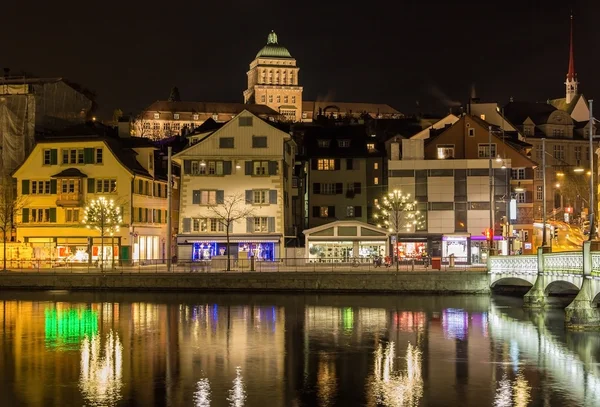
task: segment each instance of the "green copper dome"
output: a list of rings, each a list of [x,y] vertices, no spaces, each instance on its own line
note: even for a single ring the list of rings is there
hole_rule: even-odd
[[[284,47],[278,44],[276,32],[272,31],[268,34],[267,44],[257,53],[256,58],[267,58],[271,57],[278,58],[292,58],[292,57],[288,50]]]

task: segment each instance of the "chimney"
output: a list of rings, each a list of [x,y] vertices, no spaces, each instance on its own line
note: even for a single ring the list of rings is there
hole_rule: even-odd
[[[392,161],[396,161],[400,159],[400,143],[396,141],[395,141],[391,143],[391,159]]]
[[[128,116],[123,116],[118,119],[118,134],[120,138],[127,138],[131,137],[131,124],[130,117]]]

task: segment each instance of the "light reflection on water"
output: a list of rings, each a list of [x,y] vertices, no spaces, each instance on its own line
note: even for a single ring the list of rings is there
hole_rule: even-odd
[[[25,299],[10,299],[10,293],[0,294],[0,357],[2,405],[62,406],[193,405],[197,407],[288,406],[370,406],[485,405],[522,407],[530,405],[600,406],[600,337],[594,334],[564,332],[562,312],[530,313],[522,310],[519,300],[490,300],[484,297],[424,297],[267,295],[256,297],[240,295],[183,295],[175,299],[167,295],[124,294],[117,300],[98,301],[99,294],[78,294],[73,303],[56,301],[45,293],[27,293]]]

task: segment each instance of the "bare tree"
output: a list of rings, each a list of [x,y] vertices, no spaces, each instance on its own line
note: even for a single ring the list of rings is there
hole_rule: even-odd
[[[248,205],[245,199],[242,195],[231,195],[223,198],[224,202],[209,206],[209,210],[217,219],[220,224],[224,226],[226,233],[227,251],[227,263],[226,270],[231,271],[230,244],[230,230],[237,221],[253,215],[254,213],[254,208]]]
[[[6,271],[7,257],[7,243],[10,239],[10,235],[16,221],[17,216],[26,203],[25,198],[17,196],[15,185],[11,177],[5,175],[1,177],[0,190],[0,231],[2,232],[3,246],[3,270]]]
[[[137,116],[134,123],[134,127],[135,135],[139,137],[152,138],[153,140],[155,135],[152,132],[152,122],[146,117],[148,112],[144,110]]]

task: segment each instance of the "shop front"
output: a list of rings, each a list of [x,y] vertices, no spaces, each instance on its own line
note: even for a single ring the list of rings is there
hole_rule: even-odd
[[[57,260],[61,263],[88,263],[89,259],[89,238],[85,237],[67,237],[63,238],[57,238]]]
[[[363,262],[371,261],[378,256],[385,257],[388,253],[388,234],[383,230],[372,225],[357,221],[336,221],[304,231],[306,252],[304,257],[310,262],[350,262],[356,259]]]
[[[233,259],[240,260],[250,260],[253,256],[255,261],[274,261],[281,257],[279,253],[281,235],[257,236],[248,237],[250,236],[231,235],[229,245],[229,253]],[[178,252],[178,259],[181,261],[198,261],[209,260],[226,257],[228,252],[227,240],[225,236],[182,236],[180,235],[177,240]]]
[[[450,256],[454,256],[455,262],[465,264],[470,262],[470,234],[466,234],[462,235],[458,234],[442,235],[442,256],[445,262]]]

